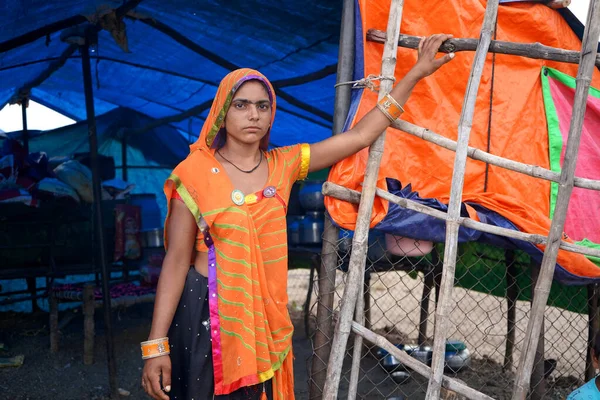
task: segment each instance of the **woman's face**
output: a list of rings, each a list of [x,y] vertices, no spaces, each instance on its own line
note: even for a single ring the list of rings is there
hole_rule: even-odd
[[[226,115],[224,124],[227,134],[227,140],[234,140],[244,144],[253,144],[259,142],[268,132],[270,125],[272,112],[268,94],[263,84],[258,81],[252,80],[244,83],[236,92]]]

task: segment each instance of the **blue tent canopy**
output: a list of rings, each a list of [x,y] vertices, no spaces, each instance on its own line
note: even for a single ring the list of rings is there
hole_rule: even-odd
[[[121,6],[140,3],[124,18],[125,29],[111,29],[106,23],[98,35],[98,44],[91,49],[92,67],[96,113],[100,115],[118,107],[130,109],[155,119],[174,117],[169,123],[183,133],[187,140],[195,140],[221,78],[236,67],[249,67],[259,69],[272,81],[279,96],[276,122],[271,135],[272,144],[279,146],[305,141],[315,142],[331,135],[342,0],[262,2],[176,0],[167,2],[158,0],[129,1],[99,0],[66,0],[62,2],[6,0],[0,6],[0,107],[9,102],[16,102],[29,92],[30,98],[77,120],[85,119],[81,57],[77,49],[64,39],[70,29],[103,19],[114,23],[106,14]]]

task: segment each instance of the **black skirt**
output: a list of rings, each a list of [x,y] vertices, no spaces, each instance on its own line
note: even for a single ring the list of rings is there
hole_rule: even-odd
[[[174,400],[204,400],[208,399],[231,400],[259,400],[263,390],[263,384],[245,387],[227,395],[214,396],[214,378],[211,345],[209,308],[208,299],[208,279],[196,271],[193,265],[188,272],[184,289],[168,334],[171,351],[170,356],[172,365],[170,398]],[[272,399],[272,387],[270,379],[264,386],[268,398]]]

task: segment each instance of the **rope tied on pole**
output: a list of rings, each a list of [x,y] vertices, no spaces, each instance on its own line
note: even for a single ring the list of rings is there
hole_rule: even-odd
[[[371,74],[366,77],[359,80],[343,82],[340,82],[333,86],[336,88],[343,85],[352,85],[352,89],[360,89],[367,88],[374,92],[379,92],[380,85],[375,83],[375,81],[389,80],[395,83],[396,81],[395,77],[391,76],[385,76],[379,75]]]

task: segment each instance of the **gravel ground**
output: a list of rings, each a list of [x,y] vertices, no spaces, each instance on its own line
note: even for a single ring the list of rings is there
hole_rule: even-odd
[[[102,312],[98,310],[96,314],[96,331],[95,364],[88,366],[83,365],[82,357],[83,341],[82,329],[83,319],[80,312],[61,330],[60,349],[58,354],[49,354],[48,314],[44,312],[30,314],[14,313],[0,313],[0,341],[5,346],[0,351],[0,357],[24,356],[24,364],[19,368],[0,368],[0,399],[20,400],[48,399],[77,400],[84,399],[99,400],[108,398],[108,373],[106,361],[104,327]],[[151,320],[152,304],[141,304],[113,312],[118,378],[118,387],[129,393],[122,399],[147,399],[139,384],[142,364],[139,354],[139,343],[147,337]],[[296,388],[296,399],[308,399],[308,366],[312,352],[311,341],[305,337],[302,316],[300,309],[305,297],[308,281],[308,270],[294,270],[290,272],[289,292],[291,313],[296,325],[294,341]],[[375,357],[367,353],[361,365],[362,370],[358,397],[364,399],[390,399],[394,397],[419,400],[424,398],[427,383],[425,379],[413,373],[411,379],[405,384],[397,385],[379,365]],[[497,358],[476,355],[473,360],[471,368],[456,375],[459,379],[499,400],[509,399],[512,385],[512,373],[502,373]],[[582,382],[571,376],[560,375],[560,379],[550,378],[547,399],[564,399],[571,390]],[[346,359],[338,398],[346,398],[349,375],[350,361]],[[61,320],[74,311],[65,311],[60,314]],[[377,292],[382,289],[376,283],[373,291]],[[397,325],[397,332],[403,332],[403,326]],[[411,331],[404,336],[413,337]]]

